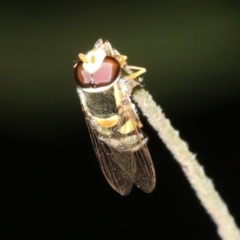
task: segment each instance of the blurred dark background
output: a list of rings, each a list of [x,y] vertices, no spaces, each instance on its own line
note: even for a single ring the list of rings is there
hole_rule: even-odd
[[[4,221],[11,229],[8,233],[9,239],[86,239],[94,238],[119,239],[219,239],[215,226],[201,205],[185,178],[181,169],[146,120],[142,117],[145,131],[150,138],[149,147],[157,171],[157,185],[153,194],[146,194],[135,188],[129,196],[123,197],[114,192],[105,181],[97,162],[79,102],[73,77],[73,66],[79,52],[86,52],[92,48],[96,40],[100,38],[107,39],[123,54],[128,56],[128,64],[146,67],[147,71],[144,77],[145,86],[189,145],[191,150],[196,153],[208,176],[212,178],[216,187],[227,204],[236,221],[240,225],[239,165],[240,156],[239,152],[240,132],[239,128],[240,84],[240,5],[238,1],[138,1],[48,1],[8,1],[0,5],[0,43],[1,65],[0,106],[2,181],[2,197],[5,202],[3,206],[5,210]]]

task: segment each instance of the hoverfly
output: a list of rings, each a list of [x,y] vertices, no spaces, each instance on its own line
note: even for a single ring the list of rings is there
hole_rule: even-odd
[[[107,41],[99,39],[94,46],[94,48],[86,54],[79,53],[79,60],[74,67],[74,75],[77,85],[77,91],[79,95],[94,149],[102,171],[106,179],[113,189],[122,195],[129,194],[134,184],[146,193],[151,193],[155,186],[155,172],[152,160],[146,144],[148,139],[141,129],[142,125],[138,117],[135,107],[130,98],[134,87],[140,85],[141,78],[138,77],[147,70],[141,67],[129,66],[126,61],[127,56],[121,55],[117,50],[112,48],[111,44]]]

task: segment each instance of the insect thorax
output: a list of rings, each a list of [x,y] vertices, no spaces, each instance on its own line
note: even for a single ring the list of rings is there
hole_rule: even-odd
[[[91,113],[93,115],[97,117],[103,118],[107,118],[112,116],[116,114],[117,108],[116,101],[114,96],[114,92],[113,88],[111,88],[102,92],[93,92],[95,93],[90,92],[86,92],[84,93],[85,97],[86,105],[89,110]]]

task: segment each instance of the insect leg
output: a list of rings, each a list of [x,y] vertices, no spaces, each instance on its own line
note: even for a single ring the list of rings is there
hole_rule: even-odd
[[[113,55],[113,57],[117,59],[121,66],[122,66],[126,63],[127,57],[128,56],[117,54]]]
[[[124,78],[126,79],[124,80],[128,81],[132,80],[144,73],[146,72],[146,69],[141,67],[132,66],[128,66],[128,65],[124,67],[124,68],[132,70],[139,70],[135,72],[134,72]]]

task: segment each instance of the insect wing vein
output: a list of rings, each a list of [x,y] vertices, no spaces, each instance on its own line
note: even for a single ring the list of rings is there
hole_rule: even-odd
[[[152,192],[155,187],[156,178],[155,171],[151,156],[148,149],[147,144],[147,138],[144,133],[139,126],[142,126],[137,115],[134,110],[133,106],[132,106],[130,98],[126,96],[127,101],[123,107],[123,113],[127,119],[132,123],[130,125],[133,129],[131,133],[130,133],[132,141],[126,144],[132,146],[130,151],[124,153],[129,155],[129,162],[131,158],[132,163],[133,161],[132,165],[135,166],[133,173],[134,183],[143,191],[148,193]],[[128,132],[126,124],[126,129],[122,132]],[[127,149],[130,146],[126,146]]]
[[[126,195],[129,194],[133,186],[134,180],[131,172],[132,170],[127,166],[132,166],[131,162],[127,163],[130,158],[124,153],[119,152],[116,150],[108,146],[102,141],[98,137],[95,129],[91,125],[87,116],[86,115],[86,120],[87,124],[90,134],[93,146],[98,160],[102,171],[106,179],[113,189],[114,189],[122,195]],[[136,167],[131,167],[134,168]]]
[[[152,192],[155,187],[156,178],[155,176],[155,172],[153,164],[147,145],[144,145],[141,149],[133,153],[136,159],[136,170],[135,179],[134,181],[137,186],[142,190],[145,192],[149,193]]]

